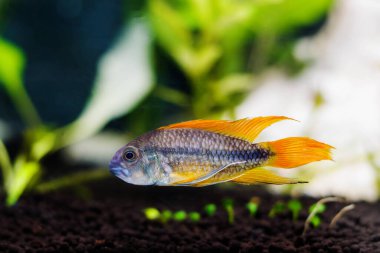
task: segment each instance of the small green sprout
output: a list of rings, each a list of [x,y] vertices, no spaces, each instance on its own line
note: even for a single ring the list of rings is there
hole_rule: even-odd
[[[286,206],[283,202],[279,201],[277,202],[276,202],[274,206],[272,208],[269,213],[269,217],[272,218],[273,218],[277,215],[284,212],[286,210]]]
[[[246,207],[248,210],[250,214],[250,217],[254,217],[255,216],[258,209],[258,205],[256,203],[248,202],[246,205]]]
[[[324,204],[316,203],[311,206],[310,206],[309,210],[309,214],[310,214],[314,213],[315,214],[311,217],[310,222],[314,227],[319,227],[321,222],[321,218],[317,215],[323,213],[326,209],[326,205]]]
[[[310,221],[310,222],[315,228],[320,226],[321,222],[321,218],[319,216],[315,215]]]
[[[178,211],[173,214],[173,220],[178,221],[184,221],[186,219],[187,215],[187,213],[185,211],[181,210],[182,211]]]
[[[204,210],[209,217],[213,216],[216,213],[217,207],[215,204],[210,203],[206,205],[205,204]]]
[[[301,211],[302,207],[302,205],[300,201],[295,199],[291,199],[287,204],[287,208],[291,211],[293,219],[295,222],[298,219],[300,211]]]
[[[173,215],[171,211],[169,210],[163,210],[161,213],[160,217],[160,221],[163,223],[165,223],[169,221],[172,217]]]
[[[250,217],[254,217],[256,214],[258,210],[259,202],[260,204],[260,199],[256,197],[253,197],[246,205],[246,207],[248,210],[250,214]]]
[[[200,221],[201,217],[201,215],[197,212],[190,212],[188,215],[189,219],[193,222],[197,222]]]
[[[309,228],[310,223],[315,227],[316,227],[320,226],[321,220],[319,216],[317,215],[322,213],[326,210],[326,206],[325,203],[332,202],[343,202],[344,200],[343,198],[337,197],[328,197],[321,199],[317,202],[309,207],[309,215],[306,220],[304,225],[304,229],[302,235],[304,237],[306,233]]]
[[[228,217],[228,222],[231,224],[235,223],[234,222],[234,215],[233,200],[230,198],[226,198],[222,201],[223,205],[223,206],[227,213]]]
[[[161,215],[159,210],[155,208],[149,207],[151,208],[147,208],[143,210],[144,213],[146,218],[149,220],[155,220],[159,219]]]

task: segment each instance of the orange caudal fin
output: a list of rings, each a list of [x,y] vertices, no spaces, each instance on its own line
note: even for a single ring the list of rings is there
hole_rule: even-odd
[[[331,153],[332,146],[325,144],[309,138],[303,137],[291,137],[271,142],[263,143],[263,145],[267,145],[272,151],[275,155],[271,160],[268,165],[270,166],[284,168],[292,168],[307,164],[313,162],[323,160],[332,160]]]

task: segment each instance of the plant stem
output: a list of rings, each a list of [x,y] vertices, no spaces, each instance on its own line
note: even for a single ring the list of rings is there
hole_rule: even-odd
[[[229,224],[233,224],[234,222],[234,210],[232,206],[227,206],[226,209],[228,216],[228,220]]]
[[[13,167],[12,173],[8,179],[5,186],[7,192],[6,203],[9,207],[10,206],[14,205],[23,193],[25,190],[41,171],[41,165],[36,161],[28,161],[24,155],[20,155],[15,159]]]
[[[339,197],[327,197],[322,199],[317,202],[315,207],[311,213],[309,215],[306,220],[304,225],[304,229],[302,235],[303,236],[305,235],[307,230],[309,229],[310,223],[312,219],[316,214],[319,208],[318,207],[323,204],[325,203],[332,202],[340,202],[344,201],[344,199]]]
[[[23,85],[21,80],[19,80],[19,81],[11,86],[12,88],[7,89],[10,96],[12,100],[24,122],[30,126],[31,127],[37,127],[41,125],[41,121],[36,109],[35,108],[30,98]]]
[[[184,107],[189,105],[189,97],[184,93],[178,90],[170,88],[166,86],[162,85],[157,85],[154,91],[154,95],[163,100],[181,107]]]
[[[108,177],[110,174],[108,170],[101,168],[103,169],[97,169],[90,171],[83,171],[75,173],[56,179],[50,180],[52,181],[43,182],[37,185],[34,190],[40,193],[44,193],[62,188],[71,186],[91,181]]]
[[[349,211],[354,209],[355,207],[355,205],[353,204],[349,204],[351,205],[346,206],[339,211],[333,218],[329,226],[329,228],[331,228],[335,227],[336,224],[339,219],[341,219],[342,216]]]
[[[0,138],[0,165],[2,172],[4,184],[3,184],[4,186],[8,184],[6,183],[9,179],[12,172],[12,165],[10,161],[9,155],[5,146],[2,140]]]

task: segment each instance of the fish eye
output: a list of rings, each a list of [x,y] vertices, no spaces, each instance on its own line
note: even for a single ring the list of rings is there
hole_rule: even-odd
[[[137,153],[134,150],[128,149],[126,150],[125,150],[122,156],[123,160],[129,162],[131,162],[135,161],[137,157]]]

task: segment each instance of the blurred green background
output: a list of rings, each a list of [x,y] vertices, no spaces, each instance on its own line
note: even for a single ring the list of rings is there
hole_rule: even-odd
[[[312,0],[307,2],[298,0],[166,0],[137,1],[107,0],[70,0],[12,1],[1,0],[0,5],[0,150],[0,166],[2,170],[2,191],[7,197],[6,202],[11,205],[27,190],[44,192],[84,181],[97,179],[108,175],[106,159],[123,143],[140,134],[165,124],[197,118],[219,118],[234,119],[244,116],[266,115],[264,111],[252,108],[252,113],[240,113],[238,108],[266,84],[262,81],[268,70],[276,69],[292,80],[296,80],[314,62],[306,57],[297,57],[300,41],[315,37],[325,29],[328,19],[337,4],[330,0]],[[327,99],[323,91],[309,86],[313,94],[309,98],[313,110],[325,104]],[[270,96],[284,92],[276,88],[265,94],[270,108]],[[294,91],[292,100],[296,100],[303,92]],[[91,159],[99,153],[103,154],[104,159]],[[86,145],[87,140],[99,140],[94,144]],[[276,110],[268,112],[276,114]]]

